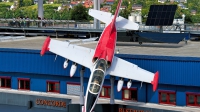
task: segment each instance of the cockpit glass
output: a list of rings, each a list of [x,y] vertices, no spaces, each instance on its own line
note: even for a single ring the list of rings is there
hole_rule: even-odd
[[[104,72],[101,70],[95,70],[93,73],[93,75],[90,87],[90,91],[94,93],[98,93],[100,89],[100,87],[104,78]]]
[[[90,87],[90,91],[94,93],[98,93],[100,89],[100,86],[96,84],[91,84]]]
[[[101,85],[102,80],[104,76],[104,72],[100,70],[95,70],[93,74],[92,83],[97,83],[95,84]]]
[[[100,61],[99,59],[96,65],[95,69],[100,69],[104,71],[106,70],[106,65],[107,67],[106,61],[104,59],[100,59]]]

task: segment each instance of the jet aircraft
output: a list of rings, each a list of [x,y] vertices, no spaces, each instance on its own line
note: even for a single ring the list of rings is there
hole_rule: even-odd
[[[109,75],[113,76],[120,77],[119,82],[118,80],[117,89],[120,92],[123,86],[124,78],[129,79],[128,84],[127,82],[127,87],[130,88],[133,80],[149,83],[153,84],[153,92],[157,89],[159,74],[157,71],[155,74],[145,70],[132,63],[126,61],[114,56],[116,44],[117,36],[117,28],[122,28],[132,30],[138,30],[139,25],[124,18],[118,15],[119,13],[122,0],[119,1],[115,14],[113,16],[111,13],[105,12],[100,11],[92,9],[89,10],[89,15],[94,17],[107,24],[101,35],[98,42],[95,50],[93,49],[83,47],[71,44],[65,41],[60,41],[49,38],[51,37],[46,38],[41,50],[41,55],[44,55],[47,50],[66,59],[64,62],[63,66],[65,69],[68,65],[69,59],[75,63],[71,66],[70,73],[70,77],[74,77],[73,76],[76,70],[78,64],[88,68],[91,70],[91,74],[88,83],[85,100],[84,107],[84,112],[91,112],[94,108],[96,104],[104,82],[105,76],[109,74]]]

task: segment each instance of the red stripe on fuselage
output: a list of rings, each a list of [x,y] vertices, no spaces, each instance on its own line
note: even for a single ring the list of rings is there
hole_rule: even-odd
[[[112,18],[112,22],[106,27],[102,33],[96,48],[95,53],[93,57],[93,61],[95,61],[94,59],[98,58],[99,59],[104,59],[109,62],[110,62],[111,65],[112,61],[114,55],[116,43],[117,36],[117,32],[115,24],[116,23],[116,19],[119,13],[120,8],[122,1],[123,0],[119,0],[119,1],[113,20]]]
[[[112,63],[112,59],[114,55],[116,40],[117,33],[116,28],[114,23],[114,27],[112,27],[112,23],[110,23],[104,30],[101,36],[101,38],[100,38],[96,48],[95,53],[93,58],[105,59],[107,61],[111,63]]]

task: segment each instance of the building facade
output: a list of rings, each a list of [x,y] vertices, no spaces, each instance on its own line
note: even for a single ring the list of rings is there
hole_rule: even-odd
[[[140,102],[160,104],[166,104],[180,106],[194,106],[198,108],[200,105],[200,83],[199,81],[200,77],[199,73],[200,63],[200,57],[186,57],[164,56],[137,55],[125,54],[119,54],[115,56],[117,56],[132,63],[136,64],[140,67],[149,71],[154,72],[159,71],[160,76],[158,88],[154,93],[151,84],[144,83],[136,81],[133,81],[131,89],[127,89],[126,84],[128,80],[125,79],[124,85],[122,91],[117,92],[117,87],[118,77],[115,78],[115,86],[114,90],[115,94],[115,99],[126,100],[136,102]],[[2,48],[0,50],[0,88],[4,88],[17,90],[22,91],[35,91],[48,93],[52,93],[75,95],[79,95],[80,85],[80,72],[81,66],[78,66],[75,74],[71,79],[69,76],[70,68],[73,62],[70,62],[67,69],[63,69],[64,58],[58,56],[55,61],[56,54],[48,53],[41,58],[39,50],[12,49]],[[107,75],[100,96],[100,97],[105,98],[109,98],[110,88],[110,84],[109,75]],[[84,75],[84,93],[86,93],[87,84],[89,79],[90,73],[89,69],[86,69]]]

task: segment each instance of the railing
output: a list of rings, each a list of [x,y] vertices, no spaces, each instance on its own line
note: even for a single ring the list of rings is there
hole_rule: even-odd
[[[39,20],[15,19],[17,20],[11,19],[0,19],[0,27],[17,27],[34,28],[65,28],[70,29],[74,28],[79,29],[94,29],[93,23],[94,22],[73,21],[75,20]],[[162,29],[164,31],[191,31],[200,32],[200,24],[173,24],[175,25],[167,26],[163,26]],[[145,26],[144,24],[140,24],[139,30],[142,31],[149,31],[160,32],[161,29],[160,26]],[[101,29],[105,28],[105,24],[103,23],[100,24],[100,29]]]
[[[0,27],[23,27],[32,28],[36,27],[43,28],[70,28],[87,29],[93,29],[93,22],[85,22],[70,20],[29,20],[25,19],[27,20],[20,19],[22,20],[16,19],[17,20],[11,19],[0,19]],[[100,29],[103,29],[105,26],[105,24],[100,24]]]

